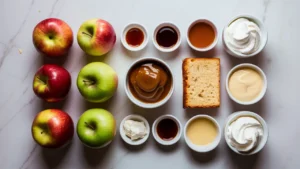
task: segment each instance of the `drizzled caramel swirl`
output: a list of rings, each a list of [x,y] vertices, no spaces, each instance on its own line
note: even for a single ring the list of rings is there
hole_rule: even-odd
[[[164,92],[169,81],[167,72],[161,67],[155,64],[151,63],[147,63],[137,67],[131,72],[130,77],[130,84],[133,90],[134,90],[133,94],[141,100],[147,102],[156,102],[162,99],[162,96],[167,92]],[[170,88],[168,86],[167,88],[168,92]]]

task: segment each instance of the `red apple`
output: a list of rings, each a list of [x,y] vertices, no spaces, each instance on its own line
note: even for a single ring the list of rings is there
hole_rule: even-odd
[[[36,25],[33,31],[33,41],[34,45],[38,51],[50,57],[57,57],[65,55],[69,50],[72,45],[73,41],[73,34],[72,30],[69,26],[68,24],[61,20],[56,18],[49,18],[42,21]]]
[[[115,44],[116,40],[116,35],[114,29],[110,23],[104,20],[100,19],[90,19],[92,20],[85,21],[81,26],[77,34],[77,40],[79,45],[83,51],[90,55],[95,56],[99,56],[103,55],[107,53],[112,49]]]
[[[34,77],[33,84],[33,90],[37,96],[43,99],[48,102],[57,102],[63,100],[67,95],[70,89],[71,85],[71,77],[68,71],[62,67],[57,65],[51,64],[45,64],[37,71]]]
[[[69,142],[70,142],[73,136],[74,132],[74,124],[70,116],[65,112],[61,110],[57,109],[49,109],[41,112],[36,116],[32,124],[32,134],[33,138],[36,142],[37,143],[43,147],[48,148],[59,148],[65,145]]]

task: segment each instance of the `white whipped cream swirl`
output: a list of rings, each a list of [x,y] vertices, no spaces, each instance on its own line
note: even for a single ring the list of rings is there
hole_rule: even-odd
[[[257,24],[245,18],[239,18],[230,24],[225,30],[224,40],[230,50],[232,50],[238,53],[244,54],[246,55],[254,53],[257,51],[260,45],[261,41],[261,31]]]
[[[261,123],[259,121],[252,117],[248,116],[243,116],[241,117],[240,117],[234,121],[227,127],[226,132],[227,141],[229,141],[230,145],[240,152],[248,152],[256,148],[263,135],[263,127]]]

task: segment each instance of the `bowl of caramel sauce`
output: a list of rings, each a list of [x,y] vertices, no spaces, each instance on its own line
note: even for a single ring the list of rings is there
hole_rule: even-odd
[[[148,58],[143,58],[136,61],[131,65],[127,73],[125,81],[125,91],[128,97],[132,102],[138,106],[145,108],[155,108],[160,106],[164,104],[169,100],[173,93],[174,89],[173,79],[173,75],[169,66],[163,61],[159,59],[150,57]]]

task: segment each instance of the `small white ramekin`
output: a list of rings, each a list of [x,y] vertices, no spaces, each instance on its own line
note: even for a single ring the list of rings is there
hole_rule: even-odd
[[[197,115],[188,120],[184,128],[184,138],[187,145],[193,150],[200,153],[204,153],[209,152],[216,148],[219,144],[221,139],[222,132],[220,126],[216,120],[212,117],[207,115]],[[187,129],[189,125],[193,120],[197,119],[200,118],[205,118],[211,121],[216,125],[218,132],[218,134],[213,142],[207,145],[196,145],[191,142],[188,137],[186,133],[187,133]]]
[[[163,23],[158,25],[155,30],[153,34],[153,40],[152,38],[154,46],[160,51],[163,52],[172,52],[178,49],[181,43],[181,34],[179,28],[174,24],[170,22],[165,22]],[[163,47],[158,44],[156,38],[157,32],[163,27],[165,27],[166,26],[173,28],[176,31],[178,36],[178,40],[177,40],[176,44],[170,47]]]
[[[267,79],[265,74],[262,69],[257,66],[253,64],[248,63],[245,63],[237,65],[231,69],[227,75],[226,80],[226,89],[229,96],[233,101],[239,104],[244,105],[251,105],[256,103],[260,101],[264,96],[266,92],[267,88]],[[256,71],[260,74],[263,79],[264,83],[264,85],[261,92],[258,97],[251,101],[241,101],[237,99],[231,94],[228,83],[231,76],[236,70],[240,69],[243,68],[250,68]]]
[[[131,23],[127,25],[123,30],[121,36],[121,40],[122,44],[127,50],[136,52],[141,50],[145,48],[148,42],[148,34],[146,29],[143,25],[136,23]],[[132,46],[127,43],[126,39],[126,35],[129,30],[133,28],[137,28],[139,29],[143,32],[144,36],[144,39],[141,45],[134,47],[136,46]]]
[[[152,134],[154,138],[159,144],[167,146],[172,145],[176,143],[180,140],[182,131],[182,127],[180,122],[175,116],[171,115],[163,115],[159,117],[158,117],[154,122],[152,126]],[[174,121],[177,125],[178,129],[177,135],[171,140],[166,141],[166,140],[161,139],[158,135],[157,130],[157,126],[160,121],[164,119],[170,119]]]
[[[218,32],[216,27],[214,23],[211,21],[207,19],[200,19],[193,21],[190,25],[187,31],[187,35],[186,36],[187,42],[190,47],[196,51],[201,52],[205,52],[210,50],[213,49],[216,45],[218,41]],[[196,24],[198,23],[205,23],[209,25],[213,28],[215,34],[215,38],[213,42],[210,46],[204,48],[200,48],[196,47],[193,45],[192,44],[189,39],[189,33],[192,27]]]
[[[147,120],[143,117],[139,115],[132,114],[127,116],[122,120],[120,125],[119,130],[120,135],[124,142],[125,141],[127,144],[132,145],[140,145],[146,142],[149,137],[150,133],[150,126]],[[144,122],[145,125],[147,130],[147,135],[141,139],[135,140],[134,141],[130,139],[130,138],[126,136],[123,125],[124,125],[124,124],[126,120],[134,120],[142,122]]]
[[[224,130],[224,136],[227,144],[230,148],[233,151],[238,154],[243,155],[252,155],[257,153],[262,150],[265,145],[266,145],[268,138],[269,133],[268,129],[267,124],[263,118],[257,114],[253,112],[247,111],[237,111],[239,112],[232,113],[227,119],[227,121]],[[263,136],[259,142],[259,143],[256,148],[248,153],[244,153],[237,150],[231,145],[226,135],[226,132],[229,125],[238,118],[242,116],[248,116],[253,117],[259,121],[262,124],[263,128]]]
[[[253,16],[249,15],[240,15],[230,20],[230,22],[226,25],[225,26],[223,30],[222,37],[223,46],[226,52],[229,54],[238,58],[246,58],[254,56],[261,52],[263,50],[267,43],[268,38],[268,34],[266,29],[264,25],[260,20]],[[240,18],[245,18],[257,24],[261,31],[261,42],[259,47],[257,51],[251,54],[243,54],[235,51],[230,48],[227,44],[225,40],[225,31],[228,26],[233,22]]]
[[[174,91],[174,81],[173,74],[170,67],[163,61],[157,58],[149,57],[145,57],[147,58],[143,58],[139,59],[132,63],[132,64],[127,72],[124,85],[125,91],[125,92],[130,100],[135,104],[140,107],[145,108],[155,108],[161,106],[167,102],[169,100],[172,95]],[[170,90],[168,94],[165,98],[160,101],[153,103],[149,103],[143,102],[138,99],[134,96],[132,94],[129,87],[129,73],[132,68],[141,63],[154,62],[158,62],[163,65],[164,65],[166,69],[170,72],[171,77],[170,77],[172,81],[172,85]]]

